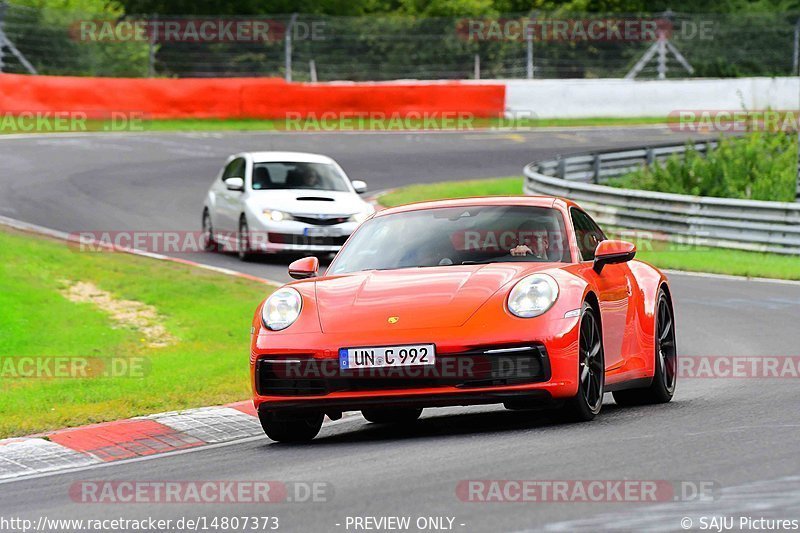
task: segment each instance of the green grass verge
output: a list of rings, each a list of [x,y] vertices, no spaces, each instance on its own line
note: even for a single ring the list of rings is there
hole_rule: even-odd
[[[386,207],[390,207],[419,201],[494,195],[501,196],[522,194],[523,181],[522,177],[498,178],[448,182],[443,182],[428,184],[410,185],[396,189],[378,198],[379,203]]]
[[[653,250],[639,250],[636,257],[660,268],[697,272],[704,272],[738,276],[772,278],[790,280],[800,280],[800,260],[793,256],[704,247],[700,247],[683,250],[660,250],[658,245],[653,245]]]
[[[269,286],[196,268],[120,253],[80,252],[64,243],[2,229],[0,233],[0,358],[19,356],[85,356],[144,357],[148,371],[141,377],[80,378],[14,378],[0,374],[0,438],[171,410],[218,404],[246,399],[249,394],[248,333],[255,306],[272,290]],[[90,282],[120,299],[133,300],[154,306],[163,318],[162,323],[177,342],[163,348],[149,348],[137,329],[121,326],[92,303],[74,303],[62,296],[65,280]]]
[[[362,118],[345,116],[338,118],[300,121],[263,119],[180,119],[146,120],[136,117],[126,120],[121,118],[114,121],[90,120],[68,121],[62,124],[56,122],[33,124],[29,121],[16,120],[12,117],[6,117],[0,124],[0,134],[37,133],[112,132],[137,132],[146,131],[169,132],[200,131],[292,131],[309,132],[342,131],[386,131],[425,130],[449,130],[468,131],[472,129],[505,128],[529,129],[555,127],[646,125],[667,123],[667,117],[616,118],[612,117],[564,119],[523,119],[513,120],[464,117],[460,119],[456,117],[444,120],[394,119],[390,115],[384,120],[372,120],[368,117]]]
[[[656,242],[648,243],[639,242],[637,257],[660,268],[721,274],[794,280],[800,280],[800,260],[793,256],[701,247],[687,247]],[[435,183],[402,187],[380,197],[379,202],[386,207],[427,200],[495,195],[516,195],[522,193],[523,178],[518,177]]]

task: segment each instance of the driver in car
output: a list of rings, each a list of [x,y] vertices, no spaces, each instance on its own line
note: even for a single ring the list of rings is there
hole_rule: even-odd
[[[303,164],[294,170],[300,188],[309,188],[313,189],[319,187],[321,183],[318,173],[312,168]]]
[[[510,254],[515,257],[522,257],[531,255],[538,259],[548,261],[547,251],[549,247],[549,241],[546,231],[520,231],[520,243],[510,250]]]

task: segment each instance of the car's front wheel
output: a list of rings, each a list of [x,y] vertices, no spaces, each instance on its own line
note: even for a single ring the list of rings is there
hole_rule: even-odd
[[[668,298],[662,288],[658,294],[654,332],[655,356],[655,368],[653,380],[649,387],[638,389],[623,390],[612,393],[616,403],[623,406],[664,403],[669,402],[674,395],[677,377],[677,356],[674,315]]]
[[[246,217],[242,214],[239,223],[237,238],[237,251],[239,259],[243,261],[248,261],[252,259],[254,254],[253,253],[250,236],[250,232]]]
[[[421,416],[423,409],[419,408],[369,408],[362,410],[362,415],[368,422],[379,424],[407,424],[415,422]]]
[[[213,227],[210,214],[208,209],[204,209],[202,219],[203,247],[205,251],[219,251],[219,246],[215,239]]]
[[[596,311],[585,301],[582,308],[579,330],[579,347],[578,370],[579,384],[576,396],[568,400],[562,408],[564,418],[574,421],[590,421],[601,411],[604,396],[605,376],[604,354],[600,323]]]
[[[323,413],[307,414],[294,416],[278,415],[274,413],[264,412],[259,412],[259,419],[263,429],[267,436],[274,441],[291,443],[296,442],[306,442],[311,440],[319,434],[324,417]]]

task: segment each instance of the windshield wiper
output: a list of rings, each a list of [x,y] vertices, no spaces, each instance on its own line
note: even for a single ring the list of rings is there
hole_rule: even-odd
[[[486,264],[496,262],[501,258],[494,258],[492,259],[482,260],[478,261],[474,260],[470,260],[462,261],[461,265],[482,264]]]

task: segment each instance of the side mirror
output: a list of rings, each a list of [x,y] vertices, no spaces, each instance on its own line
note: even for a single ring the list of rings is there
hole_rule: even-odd
[[[244,179],[240,177],[231,177],[224,180],[224,182],[228,190],[235,191],[244,191]]]
[[[608,264],[614,264],[628,262],[634,258],[636,251],[635,245],[629,242],[618,240],[606,240],[600,242],[596,249],[593,269],[600,275],[604,266]]]
[[[319,269],[319,260],[315,257],[304,257],[306,258],[299,259],[291,263],[288,268],[289,276],[294,279],[304,279],[316,277]]]
[[[364,194],[368,190],[366,182],[359,180],[355,180],[351,182],[355,190],[358,194]]]

